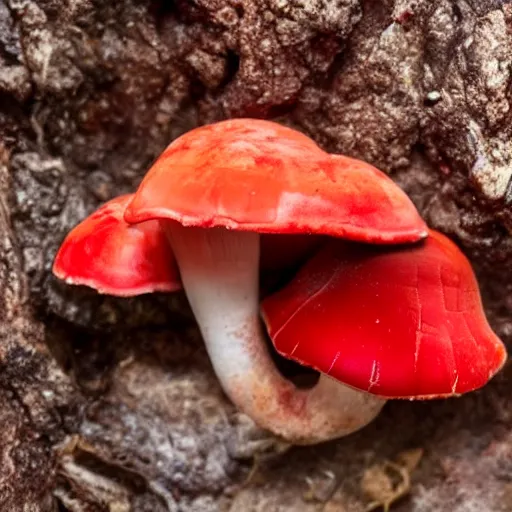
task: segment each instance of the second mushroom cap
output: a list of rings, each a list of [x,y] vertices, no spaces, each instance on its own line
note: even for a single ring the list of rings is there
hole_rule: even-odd
[[[506,348],[491,329],[485,317],[477,283],[469,262],[453,242],[438,232],[430,229],[429,237],[421,243],[407,246],[381,247],[331,241],[303,266],[295,278],[285,287],[263,301],[262,310],[267,327],[276,349],[281,355],[316,369],[344,383],[367,392],[389,398],[435,398],[465,393],[483,386],[502,366],[506,358]]]
[[[69,284],[84,285],[91,287],[102,293],[125,297],[158,291],[174,291],[182,288],[173,253],[157,221],[151,221],[133,225],[127,224],[123,218],[126,206],[132,201],[133,195],[127,194],[112,199],[103,205],[79,224],[66,236],[55,258],[53,269],[55,275]]]

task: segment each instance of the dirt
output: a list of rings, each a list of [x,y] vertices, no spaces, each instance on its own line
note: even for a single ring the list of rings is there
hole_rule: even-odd
[[[512,334],[512,271],[508,262],[512,256],[511,115],[512,5],[499,0],[309,0],[125,0],[120,2],[37,0],[0,0],[0,449],[0,511],[155,511],[205,512],[364,511],[407,487],[390,507],[398,512],[512,510],[512,452],[509,366],[484,389],[459,399],[424,403],[390,402],[374,423],[355,435],[316,447],[286,449],[255,428],[232,407],[219,388],[183,295],[114,299],[59,283],[49,272],[56,249],[69,229],[105,200],[134,189],[153,160],[171,140],[192,127],[228,117],[251,116],[273,119],[308,133],[327,150],[362,158],[388,172],[410,195],[430,225],[450,235],[471,258],[477,270],[489,319],[497,333],[509,344]],[[422,456],[405,472],[389,469],[410,449]]]

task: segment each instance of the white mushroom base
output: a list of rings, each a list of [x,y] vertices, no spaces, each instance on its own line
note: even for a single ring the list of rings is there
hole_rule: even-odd
[[[258,289],[260,240],[258,233],[233,231],[222,228],[207,229],[183,226],[177,222],[165,221],[163,225],[176,257],[187,296],[199,326],[215,371],[225,392],[237,407],[249,416],[261,427],[269,430],[292,444],[312,444],[344,436],[362,428],[377,416],[385,403],[384,399],[353,389],[323,374],[312,389],[299,389],[278,372],[268,352],[260,321]]]

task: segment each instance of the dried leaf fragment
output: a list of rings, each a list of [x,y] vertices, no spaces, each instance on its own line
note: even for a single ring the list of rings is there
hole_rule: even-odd
[[[402,452],[397,455],[395,461],[386,461],[372,465],[364,472],[361,483],[361,489],[372,501],[367,505],[366,512],[370,512],[382,508],[383,512],[388,512],[394,503],[409,493],[411,489],[411,475],[418,465],[423,455],[423,450],[420,448]]]

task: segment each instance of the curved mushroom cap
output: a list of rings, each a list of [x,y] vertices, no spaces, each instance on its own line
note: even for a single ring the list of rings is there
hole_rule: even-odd
[[[269,121],[250,119],[233,119],[195,129],[178,138],[166,149],[146,175],[125,215],[127,222],[134,223],[155,219],[173,219],[185,225],[205,227],[223,226],[227,228],[272,233],[315,233],[377,243],[415,241],[426,236],[426,227],[408,196],[385,174],[365,162],[338,155],[330,155],[322,150],[308,137],[294,130]]]
[[[355,388],[390,398],[432,398],[461,394],[483,386],[504,364],[506,357],[505,347],[489,326],[483,310],[477,282],[467,259],[449,239],[433,230],[426,241],[416,245],[387,248],[357,245],[331,241],[307,263],[288,286],[263,301],[262,311],[269,333],[278,352],[284,356],[316,369]]]
[[[181,288],[179,275],[172,251],[157,221],[150,221],[133,226],[127,225],[123,218],[126,205],[132,200],[132,195],[124,195],[109,201],[84,220],[69,233],[59,249],[53,265],[53,274],[70,284],[85,285],[104,293],[120,296],[131,296],[156,291],[174,291]]]

